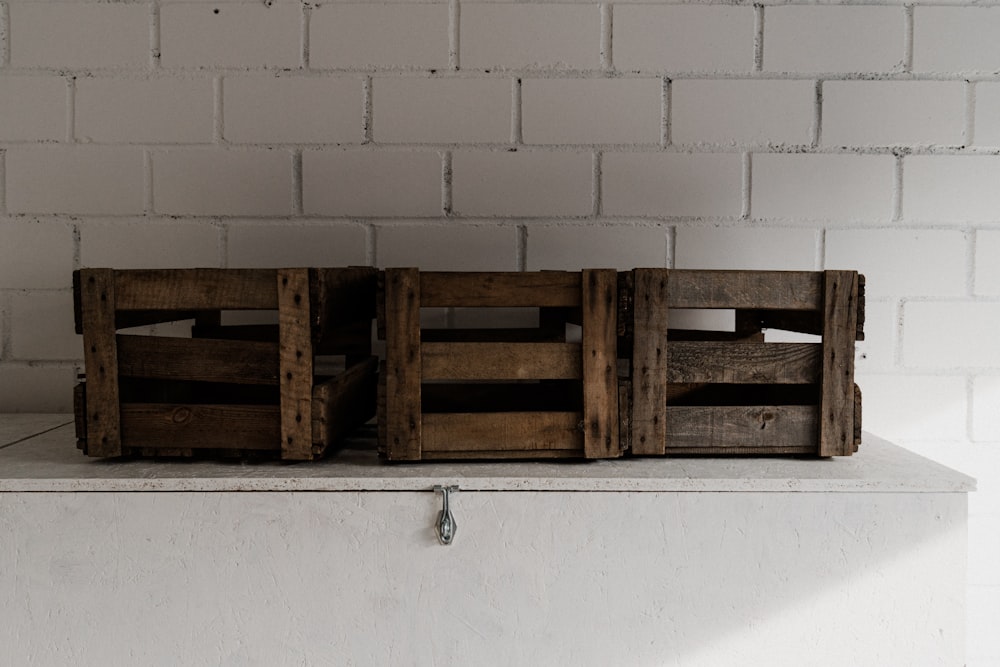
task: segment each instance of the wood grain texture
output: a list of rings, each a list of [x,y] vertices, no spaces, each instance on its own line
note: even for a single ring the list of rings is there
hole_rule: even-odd
[[[587,458],[612,458],[620,456],[619,436],[617,360],[617,272],[609,269],[588,269],[583,271],[583,324],[582,343],[584,391],[584,449]]]
[[[149,310],[275,309],[279,306],[275,286],[275,271],[267,269],[172,269],[168,270],[131,270],[115,272],[115,287],[117,295],[117,308],[124,311]],[[308,288],[304,296],[308,298]]]
[[[422,380],[505,380],[528,379],[578,379],[582,378],[581,345],[571,343],[433,343],[422,342],[421,347]]]
[[[259,385],[277,385],[279,381],[278,343],[204,339],[173,338],[152,336],[117,335],[119,370],[121,376]]]
[[[129,448],[138,449],[143,447],[177,449],[180,444],[189,449],[223,449],[279,451],[281,443],[280,410],[277,406],[152,404],[123,404],[121,411],[122,434]]]
[[[375,357],[371,357],[365,361],[349,367],[342,374],[316,385],[313,389],[312,430],[313,456],[321,456],[333,445],[355,428],[366,422],[376,414],[376,376],[379,360]]]
[[[708,342],[671,342],[669,346],[667,379],[672,383],[786,384],[809,384],[819,381],[821,368],[821,345],[805,343],[730,343]]]
[[[287,460],[312,460],[312,406],[313,360],[309,296],[309,277],[307,269],[283,269],[278,271],[276,279],[279,316],[279,349],[281,458]]]
[[[822,301],[823,278],[820,272],[768,271],[721,271],[671,270],[669,306],[675,308],[724,308],[747,309],[811,310],[818,310]]]
[[[573,272],[543,271],[539,272],[511,273],[463,272],[426,272],[421,274],[421,302],[424,307],[577,307],[581,301],[580,274]]]
[[[112,269],[86,269],[80,273],[81,317],[83,328],[84,358],[87,377],[85,397],[87,409],[86,429],[87,435],[87,454],[91,456],[107,457],[120,456],[122,452],[122,438],[119,407],[118,366],[115,332],[116,287]]]
[[[360,340],[368,342],[367,350],[359,349],[358,353],[370,354],[371,321],[375,318],[377,270],[370,267],[347,267],[310,269],[310,301],[312,305],[312,325],[314,346],[335,354],[345,343],[344,329],[360,330],[364,334]]]
[[[824,456],[843,456],[853,454],[854,440],[854,346],[857,330],[857,319],[858,273],[851,271],[826,271],[824,277],[824,326],[822,346],[822,383],[820,403],[821,421],[819,428],[819,455]]]
[[[854,388],[854,436],[853,451],[857,452],[861,444],[863,424],[862,417],[862,392],[859,386],[855,383]]]
[[[630,440],[632,452],[638,455],[663,455],[666,450],[666,414],[668,370],[671,364],[667,349],[673,354],[673,345],[668,345],[667,334],[669,323],[667,299],[669,292],[669,271],[665,269],[636,269],[633,273],[633,293],[632,322],[633,342],[631,363],[633,388],[631,399],[630,422],[631,431]]]
[[[421,376],[420,309],[422,305],[421,276],[417,268],[387,269],[385,273],[386,345],[386,433],[385,444],[386,456],[391,460],[420,460],[422,451]]]
[[[583,455],[583,434],[580,429],[582,414],[571,412],[500,412],[496,413],[427,413],[423,415],[423,453],[442,453],[507,451],[520,454],[536,451],[561,450],[575,450],[578,456]]]
[[[816,453],[815,435],[818,424],[818,410],[816,406],[667,406],[667,453],[720,453],[724,450],[763,453]]]

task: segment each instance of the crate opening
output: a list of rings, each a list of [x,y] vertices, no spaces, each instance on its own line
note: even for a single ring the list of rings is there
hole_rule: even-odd
[[[578,380],[537,380],[533,381],[485,382],[435,382],[421,384],[421,410],[426,413],[548,412],[582,412],[582,382]]]
[[[820,387],[815,384],[789,384],[785,385],[763,384],[670,384],[667,388],[667,406],[755,406],[778,405],[812,405],[818,403],[820,396]]]

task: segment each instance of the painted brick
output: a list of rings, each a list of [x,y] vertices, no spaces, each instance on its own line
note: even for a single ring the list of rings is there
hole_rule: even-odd
[[[903,215],[906,220],[933,222],[966,221],[1000,221],[1000,190],[995,186],[1000,180],[1000,156],[978,155],[935,155],[931,156],[909,156],[903,159]]]
[[[622,224],[599,226],[588,223],[580,224],[547,225],[531,224],[527,230],[527,248],[526,257],[528,270],[580,270],[586,268],[614,268],[620,270],[630,270],[637,267],[662,267],[666,265],[667,239],[667,228],[659,225],[645,226]]]
[[[1000,41],[996,36],[1000,31],[1000,7],[931,7],[921,6],[914,9],[913,63],[914,71],[923,72],[995,71],[1000,70]]]
[[[163,78],[140,80],[101,78],[82,78],[77,81],[75,109],[76,135],[79,140],[112,143],[167,142],[190,143],[210,143],[213,138],[214,114],[214,84],[209,78],[193,79]]]
[[[460,151],[453,154],[453,210],[464,215],[503,216],[538,216],[551,215],[584,216],[592,213],[593,156],[588,152],[544,152],[524,151],[508,152]]]
[[[0,76],[0,141],[60,140],[66,137],[67,111],[67,84],[64,78],[53,76]]]
[[[222,3],[171,4],[161,7],[161,64],[165,67],[296,67],[300,65],[302,48],[301,41],[302,9],[295,5],[226,2]]]
[[[373,137],[380,142],[506,142],[510,140],[512,95],[511,82],[505,79],[476,79],[380,78],[373,81]]]
[[[976,235],[975,284],[975,293],[981,295],[1000,296],[1000,262],[997,261],[1000,256],[1000,231],[993,231],[979,230]]]
[[[829,145],[843,146],[854,145],[925,145],[938,144],[958,146],[965,144],[965,82],[909,81],[828,81],[823,84],[823,112],[822,143]]]
[[[765,8],[765,25],[763,47],[763,70],[777,72],[888,72],[902,70],[904,55],[905,16],[903,7],[853,6],[779,6]]]
[[[181,149],[155,152],[153,156],[153,185],[154,209],[159,213],[170,214],[271,216],[292,214],[292,159],[289,153],[275,150],[229,151],[197,149]]]
[[[377,264],[381,267],[413,266],[425,270],[454,271],[516,271],[517,229],[512,226],[483,226],[452,223],[441,225],[403,225],[379,227],[376,231]],[[446,247],[449,251],[443,254],[440,249]]]
[[[815,270],[816,231],[807,229],[686,227],[676,231],[674,268],[685,269],[793,270]]]
[[[17,323],[12,332],[11,358],[23,360],[71,360],[83,357],[82,337],[75,334],[74,321],[73,294],[69,292],[21,292],[12,295],[12,321]]]
[[[981,441],[995,441],[1000,442],[1000,377],[992,376],[982,376],[974,379],[973,386],[973,439]]]
[[[251,76],[247,77],[227,77],[224,82],[224,137],[230,142],[293,143],[360,143],[364,138],[362,81],[356,78],[334,78]]]
[[[754,59],[755,18],[753,7],[689,5],[641,5],[618,4],[614,8],[613,33],[613,61],[616,68],[627,71],[666,71],[670,72],[717,71],[746,72],[752,70]]]
[[[462,69],[529,68],[595,69],[600,67],[600,49],[601,21],[599,5],[470,3],[462,6],[460,23],[461,29],[460,57]]]
[[[896,331],[898,327],[898,305],[896,301],[879,301],[870,298],[866,299],[864,329],[865,339],[855,343],[855,369],[858,374],[889,371],[894,367]]]
[[[864,430],[891,440],[925,440],[946,439],[963,440],[966,436],[966,419],[968,404],[965,378],[960,376],[930,376],[920,375],[860,374],[855,377],[862,391],[864,404],[863,419]]]
[[[610,215],[682,216],[739,216],[741,211],[742,165],[740,156],[735,154],[629,153],[605,153],[602,164],[603,190],[603,213]]]
[[[83,267],[112,267],[122,269],[220,267],[220,232],[219,226],[208,222],[188,222],[182,221],[154,222],[146,220],[106,221],[87,220],[80,224],[80,262]]]
[[[782,217],[803,219],[888,220],[892,213],[895,161],[890,155],[810,154],[754,154],[752,168],[752,215],[756,218]]]
[[[961,296],[966,294],[966,260],[967,234],[960,231],[916,230],[895,229],[891,230],[828,230],[826,234],[826,269],[856,269],[866,275],[866,294],[874,298],[890,296]]]
[[[373,151],[332,151],[306,151],[303,155],[303,206],[306,214],[371,216],[429,217],[442,215],[442,158],[435,152]]]
[[[71,413],[73,409],[72,389],[76,380],[76,369],[69,367],[0,365],[0,411],[14,413],[25,412],[48,413]]]
[[[143,212],[144,192],[143,157],[141,149],[132,147],[111,148],[93,147],[38,146],[8,150],[6,158],[7,200],[8,211],[19,213],[114,214],[134,214]]]
[[[330,266],[361,265],[366,263],[366,229],[360,225],[319,223],[291,226],[287,224],[255,224],[247,222],[231,224],[228,229],[228,267],[259,267],[278,268],[290,266]]]
[[[546,144],[624,143],[659,144],[661,137],[662,81],[657,79],[527,79],[522,81],[522,135],[525,143]]]
[[[815,107],[815,84],[810,81],[728,80],[674,80],[671,87],[671,137],[674,144],[698,143],[743,144],[808,144],[811,140],[811,129],[814,123]]]
[[[151,12],[148,4],[100,3],[75,3],[10,4],[9,34],[10,64],[19,67],[64,67],[68,68],[147,67],[152,57],[150,37]]]
[[[74,240],[72,226],[59,222],[43,221],[0,220],[0,285],[8,289],[28,289],[67,288],[72,285],[71,275],[74,253]]]
[[[1000,347],[996,343],[996,333],[1000,328],[1000,303],[978,302],[911,302],[904,305],[903,359],[906,367],[933,369],[964,367],[1000,367]]]
[[[408,68],[446,68],[449,64],[449,12],[447,3],[434,4],[325,4],[313,10],[310,20],[310,66],[317,68],[333,68],[395,66]]]
[[[989,146],[993,147],[1000,146],[1000,83],[989,83],[981,82],[976,84],[975,91],[974,134],[974,144],[978,146]]]

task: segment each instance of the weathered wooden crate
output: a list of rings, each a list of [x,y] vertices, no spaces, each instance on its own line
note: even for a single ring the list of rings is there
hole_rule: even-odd
[[[578,272],[478,273],[421,272],[410,267],[385,270],[378,307],[380,336],[386,341],[386,360],[380,377],[379,442],[381,453],[390,460],[533,458],[610,458],[622,455],[618,434],[618,391],[616,345],[617,273],[611,269]],[[537,326],[508,329],[421,328],[421,308],[524,308],[537,310]],[[581,341],[574,342],[567,336],[571,324],[582,328]]]
[[[109,457],[131,454],[166,456],[266,454],[293,461],[317,458],[348,431],[375,415],[377,360],[371,356],[371,323],[374,316],[376,270],[369,268],[301,269],[206,269],[138,270],[84,269],[74,273],[77,330],[84,339],[86,379],[76,391],[78,445],[90,456]],[[193,319],[190,338],[130,334],[130,328]],[[255,319],[271,320],[263,324],[230,324],[234,311],[254,311]],[[322,366],[331,361],[340,367],[329,377],[322,375]]]
[[[826,457],[852,454],[860,444],[861,396],[854,382],[854,342],[863,338],[864,278],[854,271],[786,272],[639,269],[620,276],[620,358],[628,360],[629,375],[622,383],[620,436],[633,455],[710,454],[812,454]],[[671,325],[671,309],[723,309],[736,311],[734,332],[682,330]],[[764,342],[764,328],[820,335],[820,342]]]

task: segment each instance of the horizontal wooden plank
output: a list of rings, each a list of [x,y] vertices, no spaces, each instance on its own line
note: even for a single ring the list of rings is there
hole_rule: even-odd
[[[280,406],[146,404],[122,404],[121,409],[121,431],[124,446],[132,448],[150,447],[167,448],[266,450],[280,451]]]
[[[432,451],[423,453],[422,460],[427,461],[472,460],[537,460],[560,459],[579,459],[584,458],[584,451],[582,447],[578,449],[547,449],[526,451],[486,450],[453,451],[441,452]]]
[[[818,451],[819,410],[817,406],[667,406],[667,454],[683,449],[687,453],[718,453],[721,449],[756,448],[760,451],[768,450],[785,451],[789,448],[802,448],[814,453]]]
[[[569,379],[579,379],[582,375],[581,345],[572,343],[424,343],[421,347],[422,379],[427,380],[464,380]]]
[[[117,343],[120,375],[130,377],[260,385],[278,385],[278,343],[205,339],[175,338],[152,336],[117,335]]]
[[[819,272],[771,271],[730,271],[670,270],[668,305],[673,308],[819,310],[822,304],[823,288],[823,274]]]
[[[127,270],[115,272],[116,306],[117,310],[205,310],[218,309],[253,310],[277,308],[277,295],[276,272],[270,269],[172,269],[168,270]]]
[[[376,376],[379,360],[375,357],[371,357],[365,361],[354,365],[335,377],[313,387],[312,436],[314,456],[323,454],[326,448],[332,445],[356,427],[372,418],[376,412]]]
[[[667,380],[672,383],[784,384],[809,384],[819,381],[822,362],[822,348],[819,344],[799,343],[730,343],[708,342],[672,342],[667,345]]]
[[[518,273],[472,272],[424,272],[420,274],[421,307],[567,307],[580,306],[582,297],[581,274],[573,272],[544,271]]]
[[[583,433],[580,427],[583,414],[574,412],[503,412],[499,413],[424,413],[423,418],[422,443],[424,453],[494,451],[527,452],[538,450],[579,449],[582,455]]]

